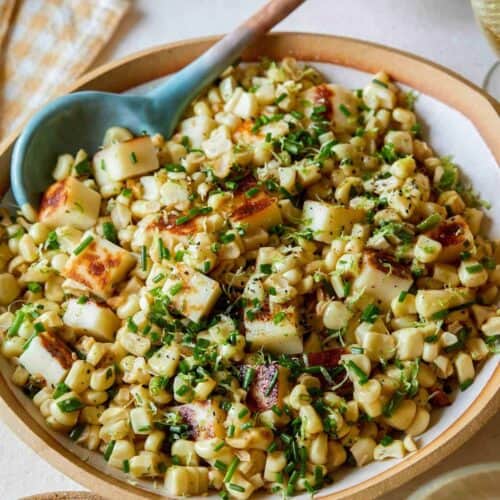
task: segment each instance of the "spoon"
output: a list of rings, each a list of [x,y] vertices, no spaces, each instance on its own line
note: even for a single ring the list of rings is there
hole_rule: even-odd
[[[161,133],[167,138],[171,136],[178,122],[189,103],[227,67],[235,61],[247,45],[266,32],[306,0],[272,0],[233,32],[227,35],[196,60],[171,77],[167,81],[144,96],[124,95],[92,91],[83,91],[63,96],[49,103],[30,120],[17,141],[13,152],[11,168],[11,188],[16,201],[21,210],[38,207],[41,195],[52,182],[51,172],[58,155],[83,148],[88,151],[96,151],[100,146],[103,135],[107,128],[116,125],[127,128],[137,135],[143,132],[149,135]]]

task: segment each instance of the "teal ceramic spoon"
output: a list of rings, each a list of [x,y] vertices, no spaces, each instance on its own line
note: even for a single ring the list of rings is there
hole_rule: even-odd
[[[41,195],[52,181],[51,173],[58,155],[68,152],[75,152],[81,148],[93,153],[99,148],[105,129],[115,125],[126,127],[136,134],[143,132],[148,134],[161,133],[166,137],[171,136],[179,120],[189,103],[229,65],[235,61],[247,45],[270,29],[301,4],[305,0],[272,0],[243,24],[212,47],[199,58],[145,96],[123,95],[89,91],[78,92],[61,97],[48,104],[31,119],[18,139],[13,152],[11,168],[11,188],[17,204],[22,208],[28,204],[37,208]]]

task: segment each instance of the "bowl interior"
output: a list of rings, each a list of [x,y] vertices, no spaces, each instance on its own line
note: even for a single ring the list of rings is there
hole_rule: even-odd
[[[492,238],[500,238],[500,200],[496,192],[500,183],[500,172],[495,159],[472,122],[460,112],[430,96],[420,93],[415,106],[418,118],[424,129],[424,137],[439,156],[452,155],[465,177],[485,201],[491,202],[491,208],[486,211],[486,232]],[[431,443],[455,422],[466,410],[479,395],[498,365],[498,356],[488,360],[481,368],[472,386],[464,392],[458,394],[453,405],[433,414],[431,427],[418,440],[419,448]],[[337,482],[321,491],[321,495],[334,493],[359,484],[380,474],[395,466],[400,460],[388,460],[381,462],[374,462],[359,469],[353,469],[340,473]],[[354,89],[363,87],[372,77],[370,74],[344,66],[312,62],[326,77],[328,81],[338,83]],[[108,466],[100,454],[83,449],[64,436],[48,430],[51,435],[64,447],[92,466],[122,481],[127,481],[128,477],[123,473]],[[4,358],[0,358],[0,369],[11,390],[27,412],[42,426],[47,429],[43,419],[31,401],[16,387],[10,381],[11,368]],[[164,79],[159,79],[129,90],[130,93],[143,93]],[[155,493],[162,494],[152,483],[139,480],[134,484],[138,487]],[[407,91],[410,87],[403,86]]]

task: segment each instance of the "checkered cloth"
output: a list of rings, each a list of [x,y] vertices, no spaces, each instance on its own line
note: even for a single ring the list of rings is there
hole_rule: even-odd
[[[80,75],[90,64],[110,38],[128,7],[128,0],[0,0],[0,141],[11,131],[23,123],[36,109],[55,96],[64,92],[76,77]]]

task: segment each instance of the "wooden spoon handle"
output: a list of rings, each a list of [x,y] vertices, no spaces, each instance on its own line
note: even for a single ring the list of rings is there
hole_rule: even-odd
[[[271,0],[263,7],[241,25],[240,28],[246,27],[253,31],[255,35],[264,34],[286,17],[306,0]]]
[[[218,77],[220,73],[236,60],[247,46],[259,36],[265,33],[284,18],[306,0],[271,0],[255,14],[235,30],[223,38],[197,59],[150,93],[154,108],[160,112],[175,103],[176,115],[172,121],[176,123],[186,107],[204,88]]]

